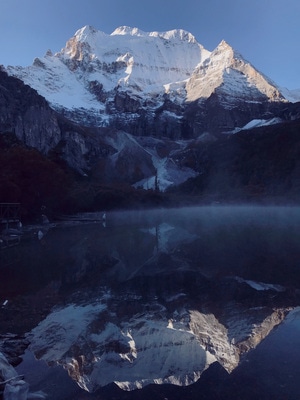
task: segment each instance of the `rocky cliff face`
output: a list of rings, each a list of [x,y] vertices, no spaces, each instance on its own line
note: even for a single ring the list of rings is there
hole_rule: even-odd
[[[18,79],[8,76],[5,71],[0,71],[0,133],[12,133],[27,146],[35,148],[45,155],[49,155],[65,160],[71,168],[83,175],[91,175],[98,183],[107,184],[122,183],[133,184],[150,189],[155,187],[155,179],[159,179],[160,190],[164,189],[175,182],[179,183],[196,174],[186,167],[182,172],[180,166],[168,161],[172,148],[179,150],[181,146],[171,141],[149,139],[144,141],[125,132],[119,131],[115,128],[91,128],[83,127],[71,122],[50,108],[46,100],[38,94],[31,88]]]
[[[53,110],[49,106],[46,100],[33,89],[18,79],[8,76],[6,72],[1,70],[0,75],[0,133],[12,133],[27,146],[35,148],[45,155],[52,151],[57,153],[68,162],[71,167],[80,172],[84,170],[88,170],[96,157],[105,156],[109,150],[91,135],[86,134],[83,129],[63,119]]]
[[[57,119],[56,114],[49,106],[46,100],[35,91],[20,80],[10,77],[2,70],[0,70],[0,132],[13,133],[28,146],[33,147],[46,154],[51,149],[57,145],[61,139],[61,131]]]

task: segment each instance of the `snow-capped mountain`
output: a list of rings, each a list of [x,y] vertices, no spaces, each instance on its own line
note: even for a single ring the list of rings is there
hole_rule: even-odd
[[[88,175],[102,184],[127,183],[137,188],[166,190],[169,186],[176,186],[192,178],[208,174],[210,162],[216,164],[213,155],[204,157],[201,149],[227,134],[231,134],[261,126],[282,123],[300,118],[299,103],[289,102],[298,99],[296,91],[281,90],[269,79],[258,71],[227,43],[223,40],[212,53],[198,43],[192,34],[182,30],[146,33],[135,28],[121,27],[109,35],[87,26],[76,32],[61,51],[55,54],[48,50],[44,57],[36,58],[32,66],[0,68],[0,104],[2,111],[0,118],[0,131],[14,133],[19,140],[45,154],[53,152],[81,175]]]
[[[253,119],[261,119],[267,111],[270,118],[277,117],[278,105],[288,101],[273,82],[258,71],[238,53],[223,40],[212,53],[205,49],[192,34],[182,30],[174,30],[166,32],[144,32],[136,28],[119,27],[110,36],[88,25],[77,31],[60,52],[53,54],[49,50],[44,57],[34,59],[33,65],[28,67],[7,67],[8,73],[21,79],[49,101],[52,107],[71,119],[82,124],[97,126],[112,126],[134,134],[145,135],[166,136],[176,138],[198,136],[206,131],[221,132],[243,126]],[[211,109],[212,98],[222,111],[227,113],[226,123],[213,121],[208,112],[204,115],[202,108]],[[240,106],[242,101],[244,111],[238,119],[235,112]],[[203,116],[200,125],[197,116],[198,111]],[[190,117],[191,111],[196,117],[194,122]],[[257,104],[265,104],[258,109]]]
[[[27,68],[7,68],[11,73],[17,75],[40,92],[54,105],[66,107],[80,107],[90,108],[92,104],[99,109],[99,99],[93,91],[93,83],[105,93],[109,94],[113,90],[127,91],[138,96],[159,95],[166,91],[164,86],[190,77],[196,65],[208,57],[210,53],[201,46],[191,34],[181,30],[177,30],[161,33],[155,32],[145,33],[135,28],[123,27],[118,28],[110,36],[89,26],[86,26],[75,33],[62,50],[54,55],[49,50],[44,57],[35,59],[33,65]],[[182,57],[188,51],[188,57]]]
[[[99,114],[97,120],[99,125],[108,125],[106,107],[108,102],[116,100],[116,109],[120,108],[121,98],[116,99],[116,94],[127,92],[130,98],[132,105],[127,104],[133,113],[135,107],[140,107],[144,101],[151,101],[153,97],[161,97],[169,88],[170,84],[190,77],[196,65],[205,59],[209,54],[195,39],[191,34],[181,30],[177,30],[161,33],[156,32],[146,33],[134,28],[123,27],[116,29],[110,36],[89,26],[86,26],[76,32],[61,51],[53,56],[49,50],[44,57],[35,59],[32,66],[25,68],[8,67],[9,73],[18,77],[35,89],[47,99],[53,107],[59,110],[64,109],[71,111],[82,108],[88,114]],[[163,99],[153,101],[155,108],[162,104]],[[190,57],[182,57],[187,51]]]
[[[208,98],[215,92],[219,93],[222,97],[223,102],[229,107],[234,107],[238,99],[248,102],[254,101],[259,102],[263,101],[267,98],[270,101],[284,101],[284,97],[273,82],[258,71],[227,43],[223,40],[205,61],[199,64],[194,71],[192,76],[188,81],[186,86],[187,92],[187,100],[192,101]]]

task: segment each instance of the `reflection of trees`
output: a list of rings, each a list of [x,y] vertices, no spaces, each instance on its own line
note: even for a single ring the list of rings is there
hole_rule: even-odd
[[[159,252],[159,246],[160,238],[159,225],[157,225],[155,226],[155,230],[156,246],[156,251]]]

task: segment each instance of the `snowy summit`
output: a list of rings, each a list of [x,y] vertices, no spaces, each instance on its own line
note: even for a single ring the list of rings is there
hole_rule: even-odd
[[[36,58],[32,66],[26,67],[8,67],[7,72],[11,75],[16,76],[35,89],[46,98],[54,109],[65,112],[73,120],[82,122],[82,116],[93,120],[93,125],[104,126],[111,125],[112,115],[117,112],[131,114],[131,119],[145,110],[155,112],[164,104],[167,99],[176,105],[183,106],[192,102],[204,101],[216,94],[220,99],[222,106],[229,110],[235,107],[238,101],[255,104],[262,101],[285,102],[287,98],[294,101],[298,100],[297,94],[284,91],[284,95],[275,83],[258,71],[224,40],[212,52],[205,49],[192,34],[181,29],[164,32],[145,32],[135,27],[121,26],[110,35],[102,32],[91,26],[85,26],[77,31],[60,52],[52,54],[49,50],[44,57]],[[174,118],[179,115],[172,111]]]

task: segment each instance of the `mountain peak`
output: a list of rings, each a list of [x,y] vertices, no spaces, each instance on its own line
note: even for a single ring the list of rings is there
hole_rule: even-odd
[[[223,39],[219,44],[217,47],[222,47],[223,49],[226,48],[233,48]]]
[[[243,57],[243,56],[224,40],[222,40],[219,44],[213,51],[210,58],[215,60],[214,61],[214,62],[218,62],[222,64],[227,67],[231,65],[234,59],[237,59],[243,62],[247,62]]]
[[[112,32],[111,36],[118,35],[124,35],[139,36],[143,36],[147,35],[141,30],[135,27],[124,26],[120,26],[122,27],[119,27]]]
[[[88,37],[95,35],[98,31],[94,27],[90,25],[87,25],[76,31],[74,36],[77,40],[82,42],[87,40]]]
[[[182,29],[175,29],[167,31],[162,32],[156,31],[149,32],[145,32],[135,27],[134,28],[127,26],[121,26],[116,29],[112,32],[111,36],[120,35],[126,35],[144,37],[146,36],[162,38],[168,40],[178,39],[181,41],[185,41],[193,43],[197,43],[196,39],[191,33],[186,31]]]
[[[242,55],[233,48],[223,39],[216,48],[204,62],[197,67],[186,85],[188,101],[194,101],[200,98],[209,98],[214,93],[218,93],[223,102],[227,108],[233,108],[238,101],[257,102],[264,101],[268,99],[272,101],[282,101],[284,100],[282,95],[274,83],[253,67],[249,62],[244,59]]]
[[[240,58],[240,56],[231,45],[230,45],[223,39],[218,45],[212,53],[213,54],[226,53],[230,53],[233,57],[236,53]]]
[[[174,29],[164,32],[151,32],[150,36],[158,36],[168,40],[174,39],[178,39],[181,41],[185,41],[193,43],[197,43],[197,41],[193,35],[189,32],[182,29]]]

